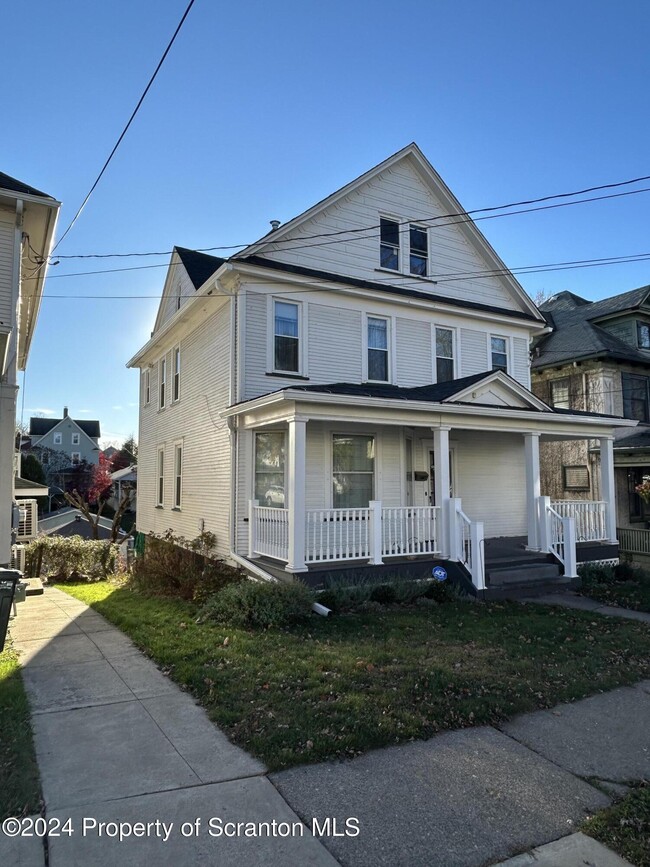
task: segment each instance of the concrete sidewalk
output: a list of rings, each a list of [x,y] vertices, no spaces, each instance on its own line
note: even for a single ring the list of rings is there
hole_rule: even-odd
[[[47,588],[43,596],[30,598],[18,608],[18,617],[11,624],[11,637],[23,663],[23,678],[31,706],[35,744],[48,820],[70,821],[74,834],[49,837],[49,867],[107,867],[148,864],[167,865],[213,863],[243,867],[263,864],[333,866],[337,863],[318,839],[310,834],[264,774],[265,766],[234,745],[211,722],[190,696],[180,690],[118,630],[86,606],[55,588]],[[20,840],[0,836],[0,864],[40,867],[45,863],[43,844],[35,838]],[[213,817],[228,822],[276,823],[276,831],[292,828],[293,836],[210,836],[209,823]],[[145,836],[121,841],[111,836],[113,826],[99,827],[99,823],[143,823]],[[166,842],[160,822],[173,826]]]
[[[350,761],[298,767],[266,777],[264,766],[228,741],[187,694],[181,691],[118,630],[93,611],[63,592],[50,588],[22,605],[10,631],[24,666],[23,676],[32,709],[36,748],[48,820],[71,820],[74,836],[51,836],[48,843],[49,867],[198,863],[249,865],[377,867],[482,867],[516,856],[511,867],[537,863],[553,867],[591,864],[595,867],[618,867],[627,863],[585,836],[573,833],[586,814],[606,807],[630,780],[650,778],[650,681],[515,719],[498,729],[487,726],[443,733],[429,740],[378,750]],[[0,836],[0,864],[44,867],[44,848],[37,838],[17,841]],[[252,827],[256,836],[210,836],[210,818],[231,822],[269,823],[267,828]],[[142,823],[145,835],[120,841],[110,835],[122,823]],[[321,838],[311,835],[313,821],[337,820]]]

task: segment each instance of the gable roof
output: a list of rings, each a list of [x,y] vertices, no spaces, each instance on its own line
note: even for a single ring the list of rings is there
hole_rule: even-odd
[[[587,301],[568,292],[559,294],[543,304],[540,308],[554,328],[554,332],[538,340],[533,352],[532,369],[538,369],[566,364],[575,360],[599,357],[608,357],[619,360],[650,364],[650,354],[639,350],[599,325],[600,321],[610,316],[635,311],[647,303],[650,295],[650,286],[646,286],[594,302]]]
[[[101,436],[100,429],[100,422],[97,420],[76,420],[69,416],[68,417],[56,419],[36,417],[30,417],[29,435],[41,437],[45,435],[64,420],[73,421],[89,438],[98,438]]]
[[[176,246],[175,249],[185,268],[195,288],[198,289],[210,278],[226,260],[225,259],[213,256],[186,248]]]
[[[527,311],[532,319],[542,321],[543,317],[516,278],[509,270],[488,241],[414,141],[360,176],[252,244],[235,254],[231,260],[244,259],[254,255],[263,254],[264,249],[276,243],[297,228],[312,219],[317,214],[334,205],[340,200],[401,161],[410,160],[414,163],[421,176],[435,193],[436,197],[450,213],[463,215],[467,218],[458,221],[458,227],[479,254],[490,263],[499,274],[511,295],[517,302],[522,312]],[[278,250],[271,250],[277,256]]]
[[[50,199],[54,201],[52,197],[47,194],[36,189],[0,171],[0,189],[7,190],[13,192]]]

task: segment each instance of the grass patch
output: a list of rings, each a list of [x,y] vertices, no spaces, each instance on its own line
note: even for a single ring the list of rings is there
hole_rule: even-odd
[[[650,612],[650,573],[642,569],[628,569],[625,574],[629,574],[628,580],[616,580],[611,570],[602,569],[585,570],[582,586],[579,592],[584,595],[611,606],[621,607],[639,611]]]
[[[650,677],[650,630],[644,624],[595,616],[587,612],[512,603],[475,604],[456,602],[425,608],[384,608],[381,613],[348,615],[325,619],[314,616],[305,624],[281,630],[254,631],[211,623],[198,623],[196,606],[173,598],[149,597],[127,587],[103,583],[65,586],[60,589],[84,601],[121,628],[176,681],[193,693],[232,740],[259,757],[273,770],[301,763],[355,755],[369,749],[430,736],[441,730],[500,721],[518,713],[547,707]]]
[[[0,781],[0,820],[12,816],[19,817],[40,812],[41,805],[40,782],[33,744],[29,707],[21,676],[17,656],[8,642],[0,656]]]
[[[634,790],[620,801],[596,814],[584,823],[581,830],[610,848],[637,867],[650,867],[650,785],[644,784]]]

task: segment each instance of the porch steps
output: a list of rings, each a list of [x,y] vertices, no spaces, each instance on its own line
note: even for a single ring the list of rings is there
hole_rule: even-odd
[[[526,550],[524,539],[495,539],[486,541],[486,597],[492,599],[519,599],[569,589],[574,582],[564,577],[561,567],[552,555]]]

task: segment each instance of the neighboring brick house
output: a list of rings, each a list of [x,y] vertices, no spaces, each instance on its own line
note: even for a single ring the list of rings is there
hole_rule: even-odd
[[[635,492],[635,488],[650,471],[650,285],[592,303],[565,290],[540,306],[554,332],[536,341],[531,364],[532,391],[553,407],[622,416],[639,420],[638,428],[617,428],[614,439],[614,455],[618,527],[638,526],[650,519],[650,511]],[[585,439],[541,443],[540,450],[542,491],[554,499],[569,500],[600,500],[600,456],[597,444]]]

